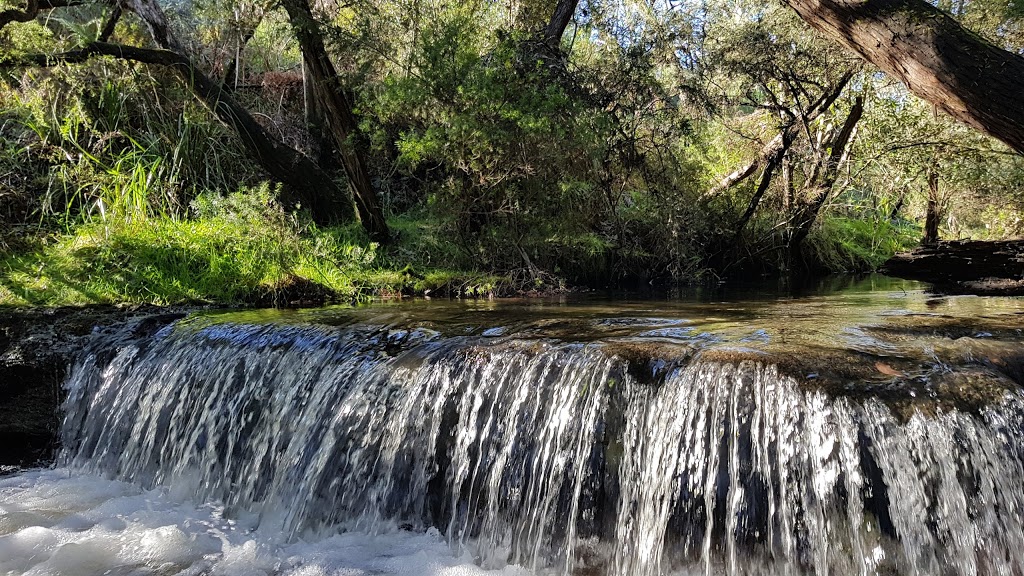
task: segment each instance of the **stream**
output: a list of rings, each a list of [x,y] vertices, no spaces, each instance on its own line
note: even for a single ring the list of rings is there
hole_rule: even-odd
[[[126,326],[96,330],[67,378],[61,453],[52,468],[19,470],[0,478],[0,574],[369,576],[512,575],[648,576],[696,574],[863,575],[879,574],[1024,575],[1024,299],[928,295],[918,284],[874,277],[840,290],[817,290],[797,296],[755,292],[698,298],[615,300],[590,297],[495,301],[402,301],[361,307],[192,313],[150,335]]]

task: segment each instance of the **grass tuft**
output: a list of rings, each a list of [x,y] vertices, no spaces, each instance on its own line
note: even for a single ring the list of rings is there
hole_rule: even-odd
[[[831,272],[866,272],[875,270],[896,253],[908,250],[918,245],[921,233],[920,228],[901,221],[893,222],[887,219],[864,220],[841,217],[831,217],[823,220],[821,224],[808,239],[809,248],[813,251],[816,261]]]

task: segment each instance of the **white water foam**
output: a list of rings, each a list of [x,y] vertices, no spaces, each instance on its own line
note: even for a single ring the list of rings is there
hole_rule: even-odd
[[[468,555],[456,556],[436,529],[421,533],[398,530],[375,535],[350,531],[313,542],[286,542],[280,535],[251,530],[244,521],[224,519],[220,506],[176,500],[165,490],[143,490],[134,485],[62,469],[27,471],[0,479],[0,574],[32,576],[203,576],[364,576],[375,575],[418,576],[529,576],[529,571],[512,565],[496,570],[481,570]]]

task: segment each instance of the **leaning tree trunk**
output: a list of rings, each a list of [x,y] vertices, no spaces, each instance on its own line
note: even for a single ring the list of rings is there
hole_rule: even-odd
[[[556,48],[558,47],[569,23],[572,19],[578,4],[578,0],[558,0],[555,9],[549,22],[544,31],[545,36],[545,40],[551,47]]]
[[[738,241],[744,229],[755,213],[761,201],[768,189],[775,171],[782,163],[794,141],[798,133],[788,127],[782,133],[783,139],[780,146],[769,156],[764,158],[764,168],[757,187],[749,202],[746,210],[734,227],[734,243]]]
[[[889,74],[904,82],[911,92],[960,121],[1001,140],[1019,152],[1024,153],[1024,107],[1020,103],[1020,96],[1024,91],[1024,57],[998,48],[963,27],[950,16],[923,0],[784,0],[807,23],[837,40]]]
[[[841,165],[847,149],[853,137],[854,131],[864,112],[864,98],[858,95],[840,131],[831,143],[829,155],[823,160],[825,166],[820,166],[815,175],[807,184],[807,190],[797,208],[792,221],[793,227],[790,233],[789,244],[791,259],[795,261],[799,257],[802,244],[809,234],[821,209],[831,192],[839,175]]]
[[[357,123],[350,98],[341,88],[336,70],[328,55],[318,26],[313,16],[308,0],[282,0],[282,4],[287,12],[300,46],[307,72],[312,80],[318,101],[322,106],[322,112],[342,158],[342,162],[355,200],[357,213],[364,228],[372,240],[383,242],[389,238],[389,231],[376,193],[372,185],[363,157],[353,145],[350,138],[357,132]]]
[[[79,63],[96,56],[105,56],[168,67],[215,113],[220,120],[234,129],[247,149],[256,157],[262,167],[275,179],[285,184],[281,200],[288,207],[300,206],[308,209],[314,221],[320,224],[328,224],[352,218],[352,214],[344,209],[350,204],[341,200],[346,196],[312,160],[275,139],[216,82],[201,72],[183,55],[167,49],[155,50],[96,41],[74,51],[48,55],[22,56],[12,60],[0,60],[0,66],[50,66],[62,63]]]

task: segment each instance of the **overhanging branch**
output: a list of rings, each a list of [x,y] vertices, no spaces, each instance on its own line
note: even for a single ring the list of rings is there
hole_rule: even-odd
[[[83,4],[85,0],[28,0],[26,7],[22,10],[18,9],[9,9],[0,11],[0,29],[13,22],[28,22],[32,20],[44,11],[62,7],[74,6]]]
[[[109,56],[143,63],[177,67],[189,72],[193,70],[191,63],[180,55],[170,50],[142,48],[106,42],[97,41],[89,44],[79,49],[55,54],[37,54],[21,56],[0,60],[0,66],[5,67],[50,67],[65,63],[81,63],[97,56]]]
[[[309,158],[276,139],[264,128],[216,82],[197,69],[187,57],[175,51],[164,49],[151,49],[97,41],[75,50],[50,55],[40,54],[0,59],[0,67],[49,67],[65,63],[81,63],[98,56],[106,56],[169,68],[188,85],[189,89],[222,121],[237,133],[243,144],[272,177],[286,184],[286,195],[281,198],[287,206],[301,205],[310,209],[313,218],[319,224],[327,224],[347,217],[343,194],[329,177]]]

